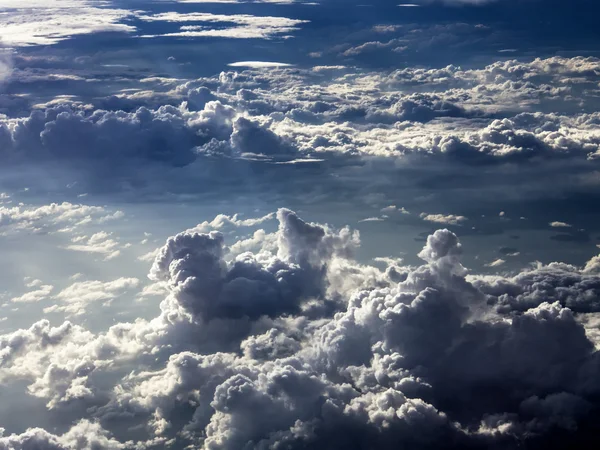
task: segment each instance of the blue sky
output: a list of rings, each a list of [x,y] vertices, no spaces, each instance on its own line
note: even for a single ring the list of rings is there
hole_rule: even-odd
[[[522,0],[372,1],[0,0],[0,373],[0,450],[164,448],[238,449],[545,448],[598,448],[592,424],[598,419],[600,319],[600,113],[599,8],[594,1]]]

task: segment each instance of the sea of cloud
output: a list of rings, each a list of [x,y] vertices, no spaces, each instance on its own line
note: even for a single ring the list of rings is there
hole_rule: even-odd
[[[54,327],[46,320],[0,337],[0,379],[6,384],[27,381],[27,394],[45,401],[48,414],[62,418],[58,433],[32,427],[24,432],[0,437],[0,449],[53,449],[182,448],[225,449],[470,448],[547,448],[548,438],[562,446],[576,435],[588,437],[582,448],[594,448],[593,424],[597,419],[600,368],[597,348],[600,276],[597,256],[581,268],[561,263],[531,267],[514,276],[482,276],[468,271],[461,263],[462,245],[455,234],[443,228],[429,236],[419,256],[423,265],[408,267],[389,260],[385,269],[357,263],[353,256],[361,241],[357,231],[306,222],[291,210],[281,209],[276,214],[245,222],[226,216],[171,237],[157,252],[147,276],[166,290],[156,318],[112,325],[106,332],[93,333],[68,321]],[[120,279],[107,286],[79,281],[56,296],[57,306],[77,315],[85,311],[88,303],[137,284],[137,280]],[[219,229],[258,225],[275,217],[279,225],[275,233],[256,232],[252,241],[228,242]]]

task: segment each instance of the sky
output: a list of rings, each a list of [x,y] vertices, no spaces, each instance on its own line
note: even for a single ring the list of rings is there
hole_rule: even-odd
[[[600,449],[600,229],[600,29],[596,26],[600,5],[591,0],[247,0],[0,0],[0,450],[397,450]]]

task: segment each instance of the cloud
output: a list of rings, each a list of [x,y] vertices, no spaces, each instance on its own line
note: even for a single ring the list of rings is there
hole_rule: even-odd
[[[72,199],[85,193],[110,205],[134,203],[131,214],[112,235],[103,223],[124,218],[112,208],[57,203],[52,208],[18,204],[17,195],[3,200],[0,227],[6,245],[4,311],[19,307],[2,326],[13,331],[0,336],[0,394],[6,421],[0,448],[79,448],[318,449],[485,449],[598,447],[598,303],[600,262],[592,255],[600,141],[598,107],[600,65],[597,58],[569,57],[529,59],[537,44],[552,32],[555,44],[573,28],[567,17],[562,27],[511,27],[510,34],[482,9],[451,10],[440,25],[431,8],[400,8],[379,0],[371,7],[325,2],[318,6],[263,4],[155,4],[122,17],[106,2],[24,0],[0,20],[21,19],[26,32],[35,20],[41,31],[15,35],[15,46],[62,40],[59,46],[16,50],[0,95],[0,159],[4,189],[32,188],[23,197],[37,203],[47,196]],[[570,223],[543,255],[545,262],[571,244],[570,264],[557,262],[517,268],[539,243],[531,236],[558,217]],[[56,258],[38,260],[24,233],[60,233]],[[233,213],[232,195],[246,214],[258,206],[293,203],[306,217],[285,209],[255,217]],[[359,234],[338,224],[365,218],[387,222],[365,226],[368,248],[359,250]],[[198,206],[224,205],[224,215],[191,217]],[[8,278],[29,268],[36,277],[13,289]],[[520,250],[499,247],[517,233],[522,236]],[[475,239],[484,249],[474,268],[469,268]],[[464,243],[450,229],[421,234],[437,224],[465,234]],[[63,283],[59,278],[80,270],[90,274]],[[140,260],[149,267],[151,281],[141,282]],[[587,42],[571,37],[561,54]],[[141,222],[154,235],[149,241],[135,228]],[[143,40],[131,33],[135,25],[141,35],[174,36]],[[419,253],[411,237],[419,233],[425,243]],[[124,32],[119,35],[89,36],[104,29]],[[388,256],[374,262],[374,244]],[[336,27],[328,27],[328,13],[336,12]],[[492,63],[498,51],[518,49]],[[127,249],[125,241],[140,242],[140,250]],[[94,8],[95,24],[81,18]],[[425,14],[429,23],[406,23]],[[155,252],[156,238],[171,235]],[[334,226],[310,221],[325,216]],[[49,320],[36,321],[46,306]]]
[[[276,214],[270,213],[262,217],[247,219],[241,219],[237,213],[232,216],[228,216],[223,214],[218,215],[210,222],[206,221],[187,231],[194,232],[206,232],[212,230],[221,230],[227,226],[234,227],[253,227],[274,219]]]
[[[241,39],[271,39],[277,37],[283,37],[287,34],[299,29],[299,25],[306,23],[308,21],[281,17],[259,16],[244,14],[233,14],[189,13],[168,12],[151,15],[139,15],[138,19],[148,22],[184,23],[190,22],[202,25],[185,25],[180,27],[179,31],[154,35],[147,35],[141,36],[146,38],[159,36],[166,37],[215,37]]]
[[[104,207],[63,202],[63,203],[53,203],[41,206],[34,206],[21,204],[17,206],[0,206],[0,233],[6,235],[21,232],[33,232],[38,233],[52,231],[71,231],[91,223],[101,223],[122,217],[122,212],[111,213]]]
[[[101,302],[103,306],[108,306],[112,301],[135,288],[139,285],[140,281],[135,278],[123,278],[123,277],[109,282],[93,281],[83,281],[77,282],[67,287],[56,294],[52,298],[60,303],[44,309],[47,312],[63,312],[70,316],[82,315],[86,312],[89,305],[97,302]]]
[[[273,67],[278,68],[291,66],[290,64],[278,62],[254,61],[239,61],[241,62],[236,62],[228,64],[228,66],[232,67],[255,68],[269,68]]]
[[[97,2],[84,0],[59,0],[51,3],[40,0],[9,1],[5,0],[0,3],[0,8],[4,11],[0,18],[0,25],[3,29],[2,40],[4,45],[19,47],[42,45],[51,45],[74,36],[102,32],[117,32],[130,33],[136,30],[133,26],[119,22],[133,14],[128,10],[94,7]]]
[[[585,422],[592,419],[598,393],[598,355],[580,320],[584,319],[595,297],[587,292],[599,283],[593,260],[584,269],[558,263],[532,268],[509,278],[468,274],[461,262],[462,246],[456,234],[444,229],[430,235],[420,254],[422,265],[406,269],[401,280],[351,259],[359,238],[348,229],[334,230],[327,226],[305,222],[289,209],[278,210],[279,227],[273,241],[260,234],[256,237],[257,253],[243,253],[230,261],[225,258],[225,237],[216,231],[202,233],[187,231],[169,238],[156,257],[149,275],[166,289],[158,318],[114,325],[107,331],[96,335],[68,322],[56,328],[44,320],[27,329],[0,336],[0,379],[28,381],[30,394],[44,398],[57,415],[79,403],[85,412],[66,434],[53,434],[38,428],[0,438],[0,444],[15,449],[34,443],[41,448],[71,448],[85,430],[87,437],[77,448],[149,447],[166,444],[207,448],[346,448],[357,443],[391,450],[400,444],[416,448],[487,448],[494,446],[543,448],[547,439],[572,439],[585,431]],[[89,302],[102,301],[137,285],[137,280],[122,279],[107,283],[78,281],[58,295],[84,308]],[[117,433],[132,442],[116,438],[115,418],[119,423],[143,425],[134,433]],[[358,283],[351,287],[337,283],[350,275]],[[380,260],[397,268],[397,260]]]
[[[597,89],[581,78],[594,79],[599,64],[595,58],[567,58],[558,57],[524,62],[509,60],[467,70],[452,66],[439,69],[407,68],[386,73],[342,69],[323,79],[323,73],[295,68],[223,72],[219,77],[164,82],[147,78],[150,91],[122,92],[108,98],[91,98],[92,106],[67,98],[18,118],[0,118],[1,159],[12,165],[27,162],[42,169],[63,170],[69,178],[77,177],[86,193],[112,189],[126,192],[131,185],[140,186],[151,195],[164,195],[165,191],[197,190],[206,183],[218,184],[237,171],[243,158],[252,172],[259,166],[263,185],[292,189],[283,163],[308,162],[313,176],[325,173],[330,165],[351,167],[358,159],[365,161],[364,173],[380,158],[388,158],[402,164],[385,165],[386,171],[409,172],[416,185],[441,183],[448,188],[448,178],[423,175],[423,164],[448,175],[460,165],[482,167],[517,165],[522,172],[536,164],[538,175],[530,177],[533,183],[542,183],[542,175],[554,169],[553,161],[564,161],[564,169],[576,179],[553,184],[554,190],[567,189],[567,184],[593,182],[585,174],[594,170],[594,156],[600,146],[596,115],[588,98],[583,92]],[[481,174],[471,172],[465,183]],[[325,177],[325,182],[334,184],[339,181]],[[551,109],[565,112],[530,112]],[[219,171],[207,169],[218,164]]]
[[[600,306],[596,298],[600,281],[598,274],[598,257],[592,257],[583,268],[556,262],[546,265],[538,264],[535,268],[523,271],[513,277],[501,277],[490,279],[480,279],[476,277],[473,281],[474,285],[488,296],[490,304],[496,305],[497,310],[505,314],[514,311],[525,311],[538,305],[547,299],[551,299],[576,312],[596,312]]]
[[[446,224],[453,225],[459,225],[463,222],[468,220],[466,216],[454,215],[433,214],[421,213],[420,216],[423,220],[431,222]]]
[[[339,235],[331,234],[327,229],[303,222],[292,211],[278,210],[279,230],[277,255],[264,260],[249,253],[242,253],[229,264],[224,260],[225,250],[223,234],[213,231],[208,234],[200,234],[192,230],[170,238],[155,259],[149,276],[152,280],[166,282],[178,307],[182,308],[198,320],[207,321],[215,319],[238,319],[246,317],[254,321],[264,315],[273,318],[286,313],[298,313],[303,302],[313,297],[323,297],[326,293],[325,275],[328,261],[335,254],[345,255],[359,238],[345,229]]]
[[[130,244],[121,244],[118,239],[113,238],[113,234],[102,231],[89,236],[76,236],[71,239],[72,243],[66,246],[67,249],[75,251],[102,255],[105,260],[110,260],[117,257],[121,254],[121,250],[130,246]]]
[[[53,290],[54,290],[54,286],[50,285],[37,284],[33,286],[29,283],[28,287],[36,287],[37,289],[28,292],[17,297],[13,297],[10,302],[17,303],[34,303],[46,299],[50,297]]]
[[[487,264],[486,265],[486,266],[491,267],[498,267],[506,263],[507,262],[503,259],[502,259],[499,258],[495,260]]]
[[[554,228],[568,228],[573,227],[569,224],[564,222],[557,221],[553,221],[555,222],[550,222],[549,225]]]
[[[83,450],[101,449],[112,450],[116,450],[126,448],[127,447],[111,437],[109,433],[105,430],[97,423],[86,420],[82,420],[73,426],[65,434],[58,436],[40,428],[30,429],[21,434],[14,434],[2,437],[0,434],[0,448],[8,450],[21,450],[27,448],[32,448],[59,450],[64,450],[77,448]]]

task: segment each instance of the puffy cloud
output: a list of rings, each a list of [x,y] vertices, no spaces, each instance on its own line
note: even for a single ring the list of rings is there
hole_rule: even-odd
[[[598,275],[598,256],[591,258],[582,269],[572,265],[557,262],[546,265],[539,264],[534,268],[523,271],[512,277],[497,277],[487,278],[474,277],[473,282],[488,298],[488,302],[496,307],[499,312],[507,314],[517,311],[525,311],[547,301],[556,301],[576,312],[595,312],[599,310],[598,295],[600,287],[600,279]]]
[[[358,238],[347,229],[333,235],[327,228],[309,224],[301,220],[291,211],[281,209],[277,214],[279,225],[277,254],[264,259],[259,255],[255,256],[249,253],[242,253],[229,263],[225,259],[225,248],[223,235],[215,231],[203,235],[192,230],[170,238],[158,254],[151,269],[150,276],[153,280],[167,282],[173,300],[187,312],[203,321],[215,319],[237,319],[245,317],[255,320],[262,316],[276,317],[286,313],[298,313],[303,302],[313,297],[323,297],[326,292],[325,276],[328,263],[334,255],[348,257]]]
[[[225,226],[240,227],[253,227],[275,218],[275,213],[271,213],[259,218],[241,219],[237,213],[232,216],[228,216],[223,214],[218,215],[210,222],[206,221],[198,225],[189,231],[205,232],[212,230],[222,230]]]
[[[37,285],[28,287],[36,287],[36,289],[28,292],[20,296],[11,298],[11,302],[18,303],[29,303],[38,302],[47,298],[48,298],[54,289],[54,286],[50,285]]]
[[[64,435],[55,435],[41,428],[32,428],[20,434],[14,434],[2,437],[0,432],[0,449],[5,450],[23,450],[29,448],[35,448],[47,450],[68,450],[73,449],[88,450],[97,449],[116,450],[126,448],[126,446],[113,438],[98,423],[87,420],[81,420],[70,428]]]
[[[272,238],[257,237],[257,253],[242,253],[228,261],[224,236],[215,230],[205,234],[190,230],[168,239],[157,255],[149,275],[167,289],[159,318],[114,326],[98,336],[69,323],[53,328],[46,320],[0,338],[0,374],[3,380],[28,379],[30,393],[48,400],[48,407],[59,410],[71,404],[97,405],[90,411],[100,422],[90,422],[88,414],[65,435],[52,435],[40,428],[0,438],[0,444],[17,449],[35,441],[41,448],[99,448],[144,447],[163,444],[192,445],[205,449],[276,448],[397,448],[399,444],[417,448],[487,448],[496,444],[510,448],[524,443],[536,449],[553,436],[576,436],[580,425],[592,420],[600,385],[597,381],[600,365],[594,344],[583,325],[593,303],[597,274],[589,267],[582,269],[562,264],[540,266],[511,277],[468,275],[460,260],[463,247],[454,233],[442,229],[429,236],[419,256],[425,263],[405,270],[401,278],[356,264],[351,258],[358,239],[349,229],[334,231],[328,226],[306,223],[290,210],[278,210],[279,229]],[[63,296],[74,299],[103,299],[119,291],[108,287],[127,284],[129,280],[117,280],[113,283],[77,282]],[[110,436],[116,420],[144,426],[124,441]],[[88,440],[69,439],[80,429],[87,429]],[[344,286],[338,280],[349,276],[362,282]],[[322,307],[335,296],[335,309]],[[397,269],[399,261],[381,259]]]
[[[258,155],[264,155],[269,156],[289,153],[294,151],[292,146],[283,141],[279,136],[267,128],[262,126],[258,123],[247,119],[243,117],[238,117],[234,123],[233,130],[231,137],[231,145],[233,149],[242,154],[248,153]]]
[[[449,214],[451,215],[421,213],[420,216],[423,220],[431,222],[452,225],[458,225],[468,219],[464,216]]]
[[[64,231],[70,231],[91,223],[100,223],[121,217],[122,213],[116,216],[103,207],[64,202],[60,204],[56,203],[40,206],[29,206],[21,204],[17,206],[0,206],[0,234],[10,234],[24,231],[31,232]]]
[[[187,126],[186,112],[175,108],[163,107],[155,111],[142,108],[132,113],[103,111],[98,110],[89,115],[82,111],[75,111],[61,106],[44,112],[36,111],[27,119],[14,123],[13,144],[15,148],[27,152],[37,152],[39,157],[66,158],[78,159],[83,158],[103,159],[108,158],[136,158],[145,157],[178,165],[189,163],[193,158],[192,150],[195,144],[201,142],[193,129]],[[196,117],[201,121],[203,117]]]
[[[121,249],[129,247],[131,244],[126,244],[122,245],[119,241],[113,238],[111,233],[101,231],[90,236],[79,235],[72,238],[72,244],[68,245],[66,248],[70,250],[95,254],[99,254],[103,256],[104,260],[110,260],[117,257],[121,254]]]
[[[30,329],[18,331],[0,338],[0,378],[4,381],[12,379],[23,379],[32,380],[28,391],[33,395],[49,399],[48,407],[53,408],[62,402],[93,397],[93,390],[86,385],[87,376],[101,364],[95,360],[93,346],[93,334],[67,322],[58,327],[51,327],[48,321],[36,322]]]
[[[131,189],[132,185],[163,191],[161,183],[149,183],[148,178],[187,177],[217,183],[222,180],[221,171],[236,173],[239,159],[245,159],[278,182],[286,169],[272,162],[321,162],[352,165],[361,157],[370,162],[375,158],[393,158],[396,170],[423,163],[446,166],[447,161],[482,166],[513,164],[524,170],[531,164],[537,164],[541,174],[554,159],[569,161],[564,169],[578,174],[581,169],[592,171],[600,140],[597,130],[597,113],[583,92],[596,92],[592,85],[599,67],[596,58],[555,58],[527,62],[503,61],[482,68],[466,70],[454,66],[438,69],[408,68],[387,73],[342,69],[324,79],[320,72],[291,68],[223,72],[220,76],[188,81],[146,81],[156,90],[118,93],[118,99],[90,99],[94,106],[67,99],[58,104],[42,106],[27,117],[0,119],[0,141],[4,142],[2,156],[9,163],[22,162],[84,169],[82,180],[88,193],[98,189]],[[204,183],[182,183],[177,189],[196,187]],[[219,164],[219,173],[204,167]],[[182,166],[193,166],[195,170],[177,171]],[[326,165],[314,165],[314,171],[323,171]],[[174,167],[165,175],[160,166]]]

